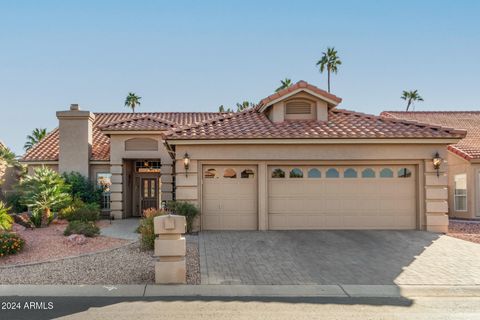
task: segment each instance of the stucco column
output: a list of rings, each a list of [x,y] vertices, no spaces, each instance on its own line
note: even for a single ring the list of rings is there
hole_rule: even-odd
[[[92,140],[93,122],[95,118],[94,114],[88,111],[81,111],[77,104],[72,104],[69,111],[60,111],[56,113],[59,123],[59,172],[78,172],[87,177],[89,176],[89,164],[92,146]]]
[[[110,171],[112,175],[111,180],[112,184],[110,188],[110,204],[111,208],[110,215],[117,219],[123,219],[123,166],[120,164],[111,164]]]
[[[446,165],[444,162],[441,166],[437,177],[437,172],[433,167],[432,160],[425,160],[425,206],[426,218],[425,223],[427,231],[445,233],[448,231],[448,223],[449,225],[448,216],[448,177],[446,173]]]
[[[267,166],[266,162],[260,162],[258,165],[258,191],[259,189],[258,196],[258,230],[268,230],[268,210],[267,206],[268,192],[267,188],[268,184]]]

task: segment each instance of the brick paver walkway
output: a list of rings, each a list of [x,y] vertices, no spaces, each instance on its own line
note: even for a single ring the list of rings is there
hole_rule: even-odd
[[[480,245],[446,236],[420,231],[284,231],[250,232],[233,231],[215,232],[201,232],[200,237],[201,284],[381,284],[480,285]]]

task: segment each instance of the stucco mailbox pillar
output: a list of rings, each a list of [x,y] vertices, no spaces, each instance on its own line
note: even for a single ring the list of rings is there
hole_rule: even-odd
[[[154,218],[154,233],[159,236],[155,240],[154,255],[160,258],[155,264],[155,280],[157,284],[182,284],[186,283],[186,263],[185,259],[186,251],[186,239],[182,236],[186,231],[186,220],[184,216],[172,215],[159,216]]]

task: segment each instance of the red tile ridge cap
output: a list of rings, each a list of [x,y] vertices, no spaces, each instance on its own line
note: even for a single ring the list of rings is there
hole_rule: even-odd
[[[104,130],[110,127],[117,125],[117,124],[126,123],[132,122],[140,120],[149,120],[160,123],[169,125],[170,126],[175,127],[178,125],[173,122],[166,119],[160,117],[156,117],[149,115],[145,115],[141,116],[136,117],[123,119],[104,124],[96,126],[100,129]]]

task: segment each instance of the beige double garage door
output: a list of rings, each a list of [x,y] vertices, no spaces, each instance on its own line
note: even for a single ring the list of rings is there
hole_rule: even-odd
[[[416,203],[417,193],[416,188],[415,167],[394,165],[376,166],[268,166],[267,176],[258,177],[257,166],[203,166],[202,209],[202,229],[207,230],[257,230],[259,218],[258,211],[258,179],[267,179],[267,192],[264,196],[267,202],[268,212],[268,228],[272,230],[311,229],[415,229],[417,224],[416,220]]]

